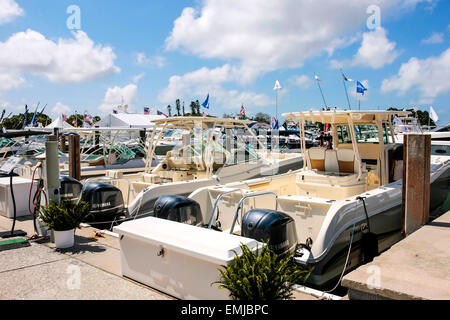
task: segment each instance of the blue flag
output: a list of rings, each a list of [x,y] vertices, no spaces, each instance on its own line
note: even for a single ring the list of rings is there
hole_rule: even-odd
[[[357,93],[362,93],[360,94],[364,95],[364,92],[367,91],[367,87],[366,89],[361,82],[357,81],[357,85],[356,90]]]
[[[205,108],[209,109],[209,92],[206,99],[202,104],[202,106]]]

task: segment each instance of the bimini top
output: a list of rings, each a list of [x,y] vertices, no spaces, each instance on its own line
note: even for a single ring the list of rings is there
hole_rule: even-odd
[[[231,119],[220,118],[206,117],[191,117],[182,116],[178,117],[172,117],[161,119],[151,121],[157,125],[166,125],[175,126],[179,128],[192,128],[201,126],[204,129],[208,129],[216,127],[231,128],[241,127],[245,127],[254,121],[245,120]]]
[[[375,122],[375,120],[387,121],[393,116],[405,116],[411,113],[407,111],[387,111],[373,110],[375,111],[368,110],[364,111],[342,110],[336,109],[338,110],[320,111],[312,111],[314,110],[300,112],[284,113],[283,115],[286,119],[297,120],[308,120],[313,122],[330,123],[330,124],[337,123],[347,123],[350,116],[354,124],[355,123],[368,123]]]

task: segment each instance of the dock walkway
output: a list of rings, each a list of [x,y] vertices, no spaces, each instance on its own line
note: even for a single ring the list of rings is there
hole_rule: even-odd
[[[450,300],[450,211],[428,224],[422,227],[377,257],[370,263],[362,266],[346,275],[341,284],[349,289],[348,295],[350,299],[397,299],[404,300],[409,299],[432,300]]]
[[[173,300],[174,298],[121,276],[119,242],[117,238],[107,235],[98,236],[94,228],[82,228],[76,230],[76,245],[72,248],[65,250],[56,250],[53,243],[47,243],[41,244],[31,243],[31,246],[26,246],[0,251],[0,300],[28,300],[32,299],[45,300]],[[32,220],[20,218],[16,225],[16,230],[23,230],[30,236],[34,234]],[[10,219],[0,216],[0,232],[10,230],[12,223]]]

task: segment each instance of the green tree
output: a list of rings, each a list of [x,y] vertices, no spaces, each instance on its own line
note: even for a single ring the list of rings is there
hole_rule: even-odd
[[[176,101],[176,105],[177,115],[180,116],[181,116],[180,111],[181,110],[180,105],[180,101],[178,98]]]
[[[270,122],[271,116],[265,113],[259,112],[255,115],[255,120],[262,123],[270,124],[271,120]]]
[[[201,115],[200,108],[200,104],[198,100],[197,99],[195,103],[196,107],[196,112],[197,110],[196,114],[198,115]]]
[[[84,118],[83,115],[79,114],[72,114],[74,115],[70,115],[67,119],[66,122],[73,126],[75,126],[74,123],[75,118],[76,120],[76,127],[81,127],[83,126],[83,122]]]
[[[7,129],[20,129],[23,127],[24,121],[24,115],[25,114],[21,113],[19,114],[10,116],[9,118],[4,118],[1,127],[3,127]],[[38,115],[36,120],[35,118],[35,125],[40,122],[44,127],[52,122],[52,120],[49,116],[45,114],[41,114],[39,117]],[[27,113],[27,116],[25,120],[25,125],[28,126],[31,122],[34,113]]]

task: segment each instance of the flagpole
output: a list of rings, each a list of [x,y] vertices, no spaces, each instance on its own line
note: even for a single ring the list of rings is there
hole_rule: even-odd
[[[325,108],[328,108],[323,94],[319,81],[320,80],[315,79],[317,80],[317,82],[322,98],[325,105]]]
[[[276,120],[278,123],[278,90],[276,90]]]
[[[344,88],[346,95],[347,100],[349,108],[350,111],[351,109],[351,107],[349,98],[347,88],[345,83],[346,81],[345,82],[344,77],[342,77],[344,79],[342,79],[344,87]],[[341,68],[341,75],[343,76],[343,73]]]

